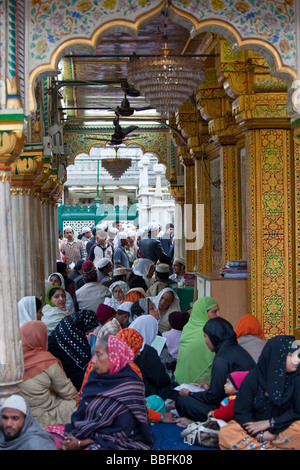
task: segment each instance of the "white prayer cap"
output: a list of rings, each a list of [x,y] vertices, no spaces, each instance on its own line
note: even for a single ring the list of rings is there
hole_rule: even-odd
[[[120,231],[116,228],[114,227],[110,227],[112,228],[109,228],[108,233],[109,238],[114,238],[117,234]]]
[[[102,222],[104,223],[98,224],[96,225],[96,229],[104,230],[105,231],[108,227],[108,226],[107,222]]]
[[[132,312],[131,311],[131,307],[133,304],[133,302],[126,301],[122,303],[121,303],[118,308],[118,310],[124,311],[128,313]]]
[[[156,265],[155,268],[156,271],[162,273],[168,273],[169,271],[169,265],[164,263],[160,263]]]
[[[173,262],[177,261],[179,263],[183,265],[187,264],[186,263],[185,259],[181,257],[175,257]]]
[[[101,259],[100,260],[98,264],[98,268],[102,268],[106,266],[110,261],[108,258],[105,257]]]
[[[10,408],[15,409],[21,411],[25,416],[27,413],[27,409],[26,402],[24,398],[18,395],[12,395],[6,399],[3,403],[1,409],[2,410],[5,408]]]
[[[127,235],[128,236],[126,232],[124,231],[120,232],[119,232],[118,236],[120,240],[125,239],[127,239]]]
[[[148,229],[147,227],[148,232],[151,231],[156,231],[160,229],[160,228],[159,224],[152,222],[148,224]]]
[[[89,233],[87,232],[91,231],[91,228],[87,227],[84,227],[82,230],[83,235],[85,233]]]

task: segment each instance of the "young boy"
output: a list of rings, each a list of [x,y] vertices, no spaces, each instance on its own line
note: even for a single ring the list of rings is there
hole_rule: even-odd
[[[245,377],[248,373],[248,371],[237,371],[229,374],[227,377],[226,383],[224,385],[224,389],[227,396],[220,404],[220,408],[209,412],[207,417],[213,417],[217,419],[221,419],[227,422],[234,419],[234,405],[235,399],[241,384]]]

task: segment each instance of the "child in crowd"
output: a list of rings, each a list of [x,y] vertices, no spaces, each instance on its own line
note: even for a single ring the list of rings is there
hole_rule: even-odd
[[[245,377],[249,371],[238,371],[228,374],[226,382],[224,385],[224,389],[227,396],[221,403],[219,409],[212,410],[208,413],[208,417],[212,417],[218,419],[224,420],[224,421],[228,422],[235,419],[234,416],[234,402],[241,384]]]
[[[183,328],[188,321],[190,317],[189,312],[174,311],[169,314],[168,323],[169,331],[163,332],[162,336],[166,338],[166,345],[169,353],[173,358],[177,359],[180,343],[180,339],[182,332]]]

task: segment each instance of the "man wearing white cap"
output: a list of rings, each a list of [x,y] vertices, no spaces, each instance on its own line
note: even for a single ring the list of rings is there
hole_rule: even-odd
[[[83,241],[78,239],[74,240],[74,229],[70,226],[64,227],[64,236],[67,240],[62,243],[61,248],[62,253],[65,255],[65,262],[68,266],[74,263],[80,259],[86,259],[86,252],[85,245]]]
[[[87,227],[85,227],[82,229],[82,233],[83,235],[81,239],[85,244],[86,245],[89,240],[90,242],[90,240],[92,236],[92,232],[91,228]]]
[[[117,268],[122,268],[120,267],[126,268],[130,268],[130,264],[129,257],[125,249],[125,245],[127,244],[127,234],[124,230],[123,232],[119,232],[118,235],[120,243],[118,247],[114,252],[114,267]]]
[[[154,276],[155,274],[155,281],[152,286],[148,288],[146,292],[146,296],[154,296],[158,295],[159,292],[167,287],[170,287],[171,284],[174,284],[174,281],[169,278],[170,271],[169,270],[169,265],[164,263],[160,263],[155,266]]]
[[[53,439],[49,433],[41,428],[37,421],[33,418],[31,410],[28,404],[24,398],[18,395],[12,395],[3,402],[1,409],[0,424],[0,450],[58,450]]]
[[[163,248],[161,241],[157,237],[160,229],[159,224],[154,223],[150,223],[147,228],[148,232],[146,236],[141,239],[139,243],[140,257],[152,260],[155,264],[159,261],[166,264],[170,265],[172,261],[171,257],[166,254]]]
[[[97,274],[98,282],[101,284],[105,282],[108,282],[112,280],[112,276],[110,276],[110,272],[111,273],[113,269],[113,265],[112,264],[108,258],[101,258],[98,264],[98,270]]]
[[[176,282],[177,283],[183,282],[183,280],[185,272],[185,259],[180,257],[175,257],[173,261],[172,267],[173,269],[173,273],[174,274],[170,275],[170,279]]]
[[[111,244],[107,242],[107,232],[97,228],[95,237],[96,239],[96,244],[91,247],[89,254],[89,260],[93,262],[96,268],[98,269],[98,265],[100,260],[105,257],[109,259],[112,264],[113,262],[114,250]]]

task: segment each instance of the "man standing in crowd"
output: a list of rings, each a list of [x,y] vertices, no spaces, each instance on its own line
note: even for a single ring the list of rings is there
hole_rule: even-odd
[[[85,244],[82,240],[74,239],[74,233],[73,228],[69,226],[64,228],[64,236],[67,240],[62,243],[61,248],[62,253],[65,255],[65,262],[68,266],[74,263],[80,259],[86,259],[86,253]]]
[[[105,257],[109,259],[112,264],[113,262],[114,250],[112,246],[112,245],[107,242],[107,236],[108,236],[106,231],[97,229],[95,239],[96,237],[96,244],[91,247],[89,254],[89,260],[93,262],[96,268],[98,269],[99,261],[103,258]]]
[[[148,226],[148,232],[146,236],[140,240],[139,246],[140,252],[140,258],[146,258],[152,260],[155,264],[159,261],[166,264],[171,265],[172,259],[164,250],[161,241],[157,238],[159,231],[159,225],[151,222]]]

